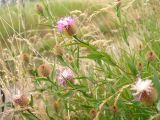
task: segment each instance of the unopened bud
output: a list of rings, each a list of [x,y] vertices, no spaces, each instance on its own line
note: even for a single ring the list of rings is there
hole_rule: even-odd
[[[55,101],[53,104],[54,110],[58,113],[60,110],[60,106],[61,108],[60,103],[59,101]]]
[[[155,53],[152,51],[148,51],[146,55],[146,58],[148,62],[150,62],[154,60],[155,58]]]
[[[49,65],[47,64],[43,64],[39,66],[38,69],[38,75],[39,75],[43,77],[49,77],[51,72],[51,69]]]
[[[118,106],[117,105],[113,105],[111,109],[112,113],[115,114],[118,112]]]
[[[27,53],[23,53],[22,55],[21,53],[21,58],[24,63],[29,63],[30,59],[30,55]]]
[[[43,15],[43,7],[39,4],[36,5],[36,10],[38,14]]]
[[[97,114],[97,110],[94,108],[90,110],[89,115],[90,119],[94,119],[95,118]]]
[[[139,62],[137,65],[137,69],[141,71],[142,70],[144,66],[143,63]]]
[[[18,95],[14,96],[13,100],[13,104],[16,106],[25,107],[29,105],[29,100],[27,96],[23,95]]]

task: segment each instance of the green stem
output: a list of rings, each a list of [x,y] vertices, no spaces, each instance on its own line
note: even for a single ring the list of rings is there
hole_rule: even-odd
[[[147,67],[147,71],[149,68],[150,62],[148,60]]]
[[[28,109],[27,111],[32,115],[39,120],[42,120],[39,118]]]
[[[78,45],[77,48],[77,66],[79,70],[79,55],[80,49]]]
[[[88,48],[89,48],[94,51],[100,53],[97,49],[97,48],[93,46],[88,43],[86,43],[81,40],[75,35],[73,37],[80,43],[82,43],[84,45]],[[127,72],[122,68],[115,63],[113,63],[114,65],[125,73],[132,75],[132,74]],[[106,55],[102,53],[103,57],[104,56]]]
[[[95,51],[96,50],[98,50],[96,48],[88,43],[86,43],[81,40],[75,35],[72,37],[74,38],[80,43],[91,49]]]

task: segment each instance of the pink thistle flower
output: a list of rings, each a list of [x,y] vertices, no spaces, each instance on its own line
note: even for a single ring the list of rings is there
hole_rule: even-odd
[[[58,70],[57,73],[57,77],[56,78],[59,84],[59,85],[66,86],[67,84],[68,79],[69,81],[74,82],[73,79],[74,81],[74,75],[73,71],[69,68],[62,68]]]
[[[135,91],[135,93],[133,93],[133,96],[135,96],[136,100],[143,102],[147,104],[151,104],[156,101],[157,97],[157,95],[156,91],[153,86],[152,80],[144,80],[143,82],[141,78],[138,78],[138,80],[134,85],[133,84],[131,89]]]
[[[13,104],[16,106],[24,107],[28,105],[29,104],[29,100],[27,96],[18,94],[19,95],[14,95],[12,99]]]
[[[59,32],[66,32],[68,35],[73,36],[75,33],[75,20],[71,17],[63,17],[65,18],[61,18],[57,23],[57,28]]]

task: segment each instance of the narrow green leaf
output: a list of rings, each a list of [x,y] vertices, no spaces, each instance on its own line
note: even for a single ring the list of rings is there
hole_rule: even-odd
[[[160,112],[160,100],[159,100],[156,107],[159,112]]]
[[[36,117],[31,114],[27,113],[22,113],[23,116],[28,120],[38,120]]]
[[[156,69],[153,69],[154,75],[153,82],[155,87],[157,91],[160,91],[160,82],[158,77],[158,73],[154,70]],[[158,92],[159,98],[160,96],[160,92]]]
[[[94,52],[90,53],[87,57],[87,58],[95,60],[98,60],[102,58],[103,56],[103,55],[97,52]]]

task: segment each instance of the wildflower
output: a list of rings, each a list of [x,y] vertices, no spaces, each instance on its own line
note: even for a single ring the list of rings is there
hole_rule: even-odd
[[[75,82],[72,80],[74,79],[74,75],[73,71],[69,68],[62,68],[60,69],[59,69],[57,73],[57,77],[56,78],[59,84],[59,85],[66,86],[67,85],[67,81]]]
[[[93,108],[93,110],[92,108],[89,112],[89,115],[90,119],[94,119],[95,118],[97,114],[97,110]]]
[[[49,65],[47,64],[43,64],[39,66],[38,69],[38,75],[42,76],[43,77],[49,77],[50,73],[51,73],[51,69]]]
[[[24,107],[28,105],[29,105],[29,100],[27,96],[23,95],[17,95],[13,96],[13,104],[16,106]]]
[[[152,51],[148,51],[146,55],[146,58],[148,62],[150,62],[154,60],[155,58],[155,53]]]
[[[135,96],[136,100],[140,101],[148,105],[150,105],[154,103],[157,99],[157,93],[154,87],[153,88],[153,84],[151,80],[147,80],[143,81],[142,80],[141,78],[138,78],[138,81],[133,85],[131,89],[135,91],[135,93],[133,95]]]
[[[57,27],[59,32],[64,32],[68,34],[70,36],[76,35],[75,34],[75,20],[71,17],[63,17],[65,18],[61,18],[57,23]]]

